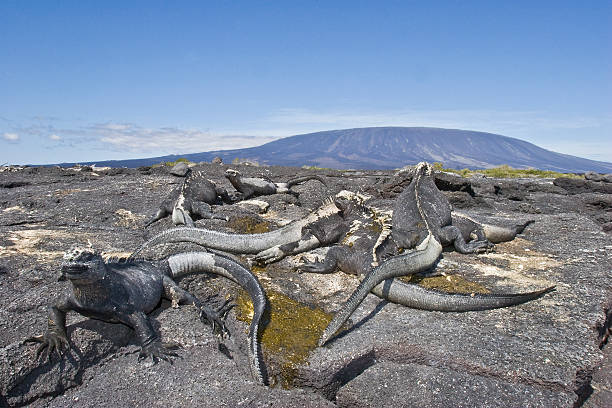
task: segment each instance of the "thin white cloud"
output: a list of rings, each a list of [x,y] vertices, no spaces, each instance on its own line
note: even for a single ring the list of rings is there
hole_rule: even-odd
[[[62,139],[59,135],[55,134],[51,134],[49,137],[49,139],[54,141],[58,141]]]
[[[241,135],[240,134],[226,135],[193,129],[185,129],[168,127],[160,128],[146,128],[131,124],[120,124],[109,123],[90,126],[86,131],[91,135],[97,136],[99,142],[116,150],[128,150],[134,152],[164,152],[179,153],[231,149],[255,146],[273,140],[273,137]]]
[[[12,142],[17,142],[20,140],[20,136],[16,133],[3,133],[2,138],[7,141]]]

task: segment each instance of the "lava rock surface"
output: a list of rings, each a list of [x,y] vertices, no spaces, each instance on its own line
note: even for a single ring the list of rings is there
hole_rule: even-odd
[[[143,225],[166,196],[182,179],[169,173],[168,167],[144,167],[137,169],[82,168],[0,168],[0,342],[0,406],[77,407],[109,406],[218,407],[357,407],[402,406],[606,407],[612,396],[608,339],[612,310],[612,196],[606,176],[581,180],[464,178],[438,173],[436,183],[457,209],[481,220],[495,223],[535,220],[515,241],[496,245],[492,251],[474,256],[445,251],[437,270],[496,292],[521,292],[555,285],[557,290],[536,301],[510,308],[482,312],[448,313],[412,310],[369,295],[355,313],[346,329],[324,347],[298,348],[300,356],[290,355],[296,336],[282,335],[279,344],[263,340],[264,357],[274,386],[258,386],[248,375],[246,332],[248,325],[234,308],[226,319],[232,338],[220,341],[198,318],[193,307],[172,308],[166,301],[151,315],[163,340],[180,343],[179,359],[154,365],[137,362],[138,348],[131,329],[69,313],[67,323],[72,348],[63,358],[37,359],[36,346],[22,341],[45,331],[47,307],[69,287],[57,279],[63,253],[74,244],[89,245],[110,256],[128,254],[151,235],[171,227],[169,216],[144,230]],[[277,167],[229,166],[217,163],[196,166],[212,181],[233,191],[223,172],[234,167],[246,176],[266,176],[279,183],[301,175],[317,174],[326,178],[328,187],[314,180],[295,187],[297,195],[281,194],[256,198],[268,205],[215,205],[212,210],[229,216],[231,221],[197,220],[197,226],[242,234],[276,228],[309,213],[328,197],[343,189],[368,193],[376,205],[386,208],[410,181],[410,171],[340,171]],[[357,278],[339,272],[329,275],[298,274],[299,255],[265,267],[253,267],[271,299],[284,297],[302,313],[335,313],[358,284]],[[180,279],[180,285],[204,301],[216,304],[242,296],[236,285],[224,279],[197,274]],[[155,259],[194,247],[189,245],[167,245],[144,255]],[[290,310],[285,315],[284,328],[297,333],[302,320]],[[303,256],[324,256],[326,247]]]

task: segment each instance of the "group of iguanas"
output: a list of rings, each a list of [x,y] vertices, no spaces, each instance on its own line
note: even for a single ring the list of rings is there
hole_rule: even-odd
[[[258,178],[244,177],[236,170],[228,169],[225,175],[237,192],[236,196],[231,196],[226,189],[209,180],[199,171],[192,171],[189,167],[180,186],[173,190],[162,203],[156,214],[145,223],[145,228],[157,221],[171,214],[173,223],[179,225],[194,226],[192,216],[207,219],[222,219],[227,220],[226,216],[215,214],[211,212],[211,205],[221,203],[231,204],[239,200],[245,200],[256,196],[280,193],[288,193],[295,194],[290,188],[297,184],[312,180],[318,180],[325,185],[325,181],[319,176],[308,176],[295,178],[283,183],[277,183],[265,178]]]
[[[55,351],[60,352],[68,344],[65,325],[66,312],[72,311],[101,320],[124,323],[135,330],[141,345],[140,358],[168,359],[176,355],[171,345],[162,343],[147,317],[163,297],[172,300],[173,305],[188,303],[196,306],[202,320],[210,322],[214,330],[222,335],[226,332],[223,320],[231,305],[226,304],[216,310],[206,307],[196,298],[178,286],[172,279],[185,273],[208,272],[229,278],[245,289],[253,300],[254,314],[248,335],[250,367],[253,377],[264,385],[267,381],[258,339],[260,321],[266,307],[265,293],[256,276],[244,265],[228,254],[252,254],[256,262],[269,263],[322,246],[332,245],[323,260],[300,265],[301,272],[330,273],[339,270],[360,276],[362,282],[334,317],[320,338],[319,345],[327,343],[370,292],[390,301],[415,308],[443,311],[462,311],[483,310],[514,305],[536,299],[553,288],[518,294],[457,294],[441,292],[402,282],[394,277],[430,272],[439,259],[444,246],[453,246],[458,251],[466,254],[486,251],[496,243],[511,240],[529,223],[519,224],[508,228],[479,223],[468,217],[453,213],[450,204],[434,183],[432,165],[420,162],[414,169],[411,182],[395,200],[392,215],[382,213],[364,203],[365,197],[357,193],[342,191],[306,217],[270,232],[255,234],[232,234],[194,227],[190,214],[211,217],[210,205],[218,199],[227,200],[228,194],[195,172],[188,175],[181,187],[174,191],[147,225],[172,212],[174,220],[188,226],[169,229],[154,236],[137,248],[127,260],[105,262],[100,255],[90,250],[77,249],[67,253],[62,268],[63,276],[72,283],[73,291],[49,309],[48,330],[42,335],[28,340],[42,343],[38,353],[46,349],[49,356]],[[313,179],[309,177],[278,184],[262,179],[241,177],[236,171],[228,170],[226,176],[243,197],[287,191],[293,184]],[[157,245],[172,242],[191,242],[204,247],[203,251],[175,254],[161,261],[147,261],[138,257],[142,252]],[[363,227],[368,223],[378,223],[378,229]]]

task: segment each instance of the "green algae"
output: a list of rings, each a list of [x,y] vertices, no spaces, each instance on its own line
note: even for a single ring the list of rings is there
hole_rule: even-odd
[[[423,277],[415,275],[400,277],[399,279],[412,284],[417,284],[425,288],[438,290],[451,293],[490,293],[490,290],[479,284],[468,280],[458,275],[439,276],[431,277]]]
[[[331,320],[333,316],[318,308],[314,308],[296,301],[277,291],[266,289],[269,305],[269,312],[264,318],[263,330],[260,339],[264,353],[270,357],[266,359],[271,369],[269,373],[280,372],[277,378],[270,378],[271,383],[279,384],[284,388],[291,388],[299,366],[305,363],[311,351],[317,348],[319,338]],[[236,318],[249,323],[253,315],[253,307],[247,292],[241,291],[236,301]]]
[[[228,223],[228,226],[234,230],[240,233],[247,234],[264,233],[270,231],[270,224],[265,221],[260,221],[252,217],[245,216],[243,217],[232,217]]]

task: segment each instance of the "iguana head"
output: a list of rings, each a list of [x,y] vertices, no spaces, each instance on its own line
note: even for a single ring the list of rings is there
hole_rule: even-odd
[[[431,175],[433,172],[433,167],[427,162],[419,162],[415,167],[414,171],[414,175],[420,174],[423,175]]]
[[[363,207],[365,202],[371,197],[363,194],[352,192],[347,190],[343,190],[336,194],[333,201],[336,207],[339,209],[343,216],[352,213],[354,209]]]
[[[233,169],[227,169],[225,173],[225,177],[228,178],[237,177],[235,176],[239,176],[242,174],[238,171]]]
[[[62,263],[60,280],[66,280],[82,282],[92,282],[103,278],[106,272],[106,266],[102,257],[90,248],[74,246],[69,251],[64,254],[64,262]]]

